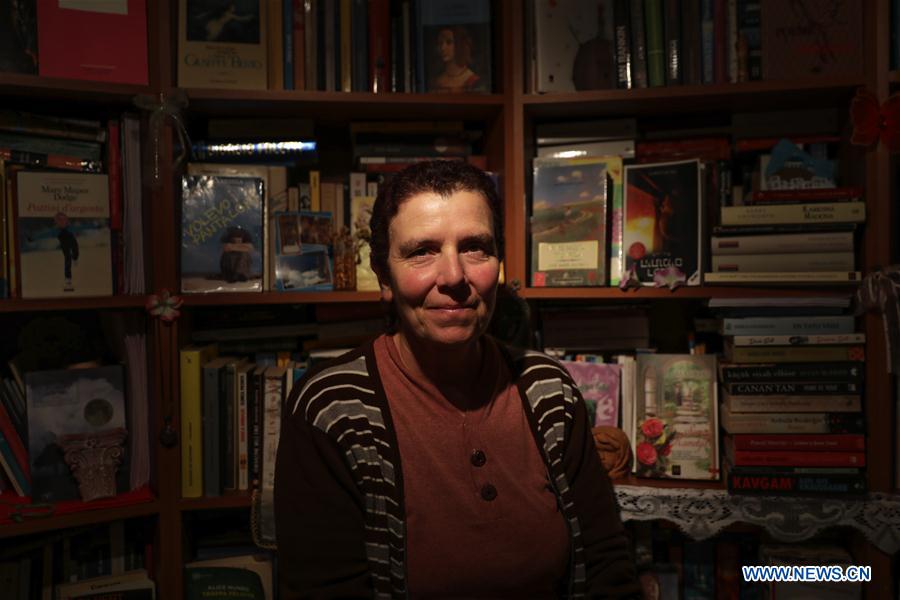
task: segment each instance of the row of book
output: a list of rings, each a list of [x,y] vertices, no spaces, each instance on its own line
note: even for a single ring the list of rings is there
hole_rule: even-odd
[[[0,114],[0,187],[3,191],[0,234],[0,297],[36,298],[141,294],[145,291],[143,215],[141,196],[140,122],[137,116],[128,114],[104,122],[61,119],[3,110]]]
[[[492,88],[492,24],[490,3],[467,0],[448,3],[437,0],[305,0],[210,5],[183,0],[179,2],[178,86],[187,87],[362,92],[490,92]]]
[[[810,2],[803,11],[791,11],[775,0],[605,0],[598,2],[543,2],[527,0],[526,5],[526,90],[539,93],[614,88],[626,89],[676,85],[720,84],[766,79],[791,79],[807,76],[839,76],[859,73],[862,49],[853,43],[862,33],[861,12],[846,4],[836,8],[821,2]],[[822,52],[808,52],[814,45]]]

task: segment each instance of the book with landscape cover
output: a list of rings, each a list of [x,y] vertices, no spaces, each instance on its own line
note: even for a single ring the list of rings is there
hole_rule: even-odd
[[[77,483],[64,459],[64,451],[59,442],[60,436],[71,434],[92,434],[126,427],[124,388],[124,370],[119,364],[85,369],[42,371],[34,371],[25,374],[28,422],[28,440],[32,487],[32,498],[36,503],[80,499]],[[118,467],[117,482],[129,482],[127,475],[129,460],[126,456]],[[127,491],[128,485],[119,484],[118,491]],[[127,442],[123,447],[123,452],[127,452]]]
[[[181,290],[188,293],[236,291],[262,291],[263,267],[263,182],[258,178],[202,176],[185,176],[182,184]]]
[[[275,265],[275,290],[280,291],[328,291],[333,289],[333,261],[331,249],[333,222],[331,212],[289,211],[275,214],[275,231],[276,245],[274,261]]]
[[[700,160],[678,162],[631,165],[625,167],[625,182],[623,244],[626,274],[633,273],[644,286],[665,285],[678,280],[688,285],[700,285],[703,240],[702,235],[702,208]]]
[[[267,7],[274,4],[260,0],[235,0],[228,2],[213,0],[179,0],[178,5],[179,26],[177,64],[178,87],[266,90],[268,85],[267,56]]]
[[[716,384],[716,357],[712,355],[644,354],[637,356],[637,377],[635,401],[635,420],[629,433],[635,455],[635,472],[640,476],[656,478],[672,478],[710,480],[719,480],[718,426]]]
[[[15,238],[17,242],[16,260],[21,298],[44,298],[70,296],[107,296],[113,293],[112,261],[110,223],[109,185],[107,175],[90,173],[26,171],[16,173],[16,201]]]
[[[566,159],[542,159],[534,159],[534,184],[531,223],[531,279],[533,287],[602,286],[606,284],[606,242],[607,172],[605,160],[600,158]]]

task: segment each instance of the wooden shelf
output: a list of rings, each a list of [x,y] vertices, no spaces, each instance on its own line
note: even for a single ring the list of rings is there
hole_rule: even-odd
[[[210,497],[183,499],[179,500],[179,509],[183,511],[195,511],[221,509],[243,508],[247,508],[251,506],[251,496],[250,492],[229,493],[219,497]]]
[[[526,116],[545,118],[568,118],[589,116],[644,115],[703,113],[714,111],[748,111],[806,109],[847,104],[857,88],[863,85],[862,77],[832,78],[793,81],[762,81],[694,86],[676,86],[620,90],[604,90],[536,95],[525,95],[523,101]]]
[[[191,113],[212,116],[259,115],[274,116],[296,116],[300,110],[304,116],[324,121],[343,121],[353,119],[408,118],[413,109],[417,119],[465,119],[478,120],[496,116],[504,104],[504,96],[499,94],[420,94],[301,91],[186,89]]]
[[[0,94],[6,96],[39,97],[42,101],[55,100],[83,101],[92,105],[130,105],[134,96],[141,94],[153,94],[152,88],[148,86],[53,78],[33,75],[0,72]]]
[[[95,524],[111,522],[117,520],[158,515],[160,511],[160,504],[157,500],[123,507],[105,508],[100,508],[56,516],[36,517],[29,518],[20,523],[5,523],[0,526],[0,539],[29,534],[33,534]],[[34,509],[33,513],[38,514],[40,509]]]
[[[378,302],[380,298],[380,292],[333,291],[335,292],[277,292],[186,294],[181,295],[186,306],[254,305],[281,304],[307,304],[345,302]]]
[[[17,312],[63,310],[88,310],[126,308],[143,308],[147,300],[147,295],[125,295],[121,296],[101,297],[66,298],[28,299],[0,299],[0,313],[9,312]]]
[[[769,297],[796,297],[847,296],[853,293],[853,287],[845,290],[833,288],[791,287],[765,287],[700,286],[688,287],[684,286],[671,291],[667,288],[644,287],[639,289],[622,290],[617,287],[528,288],[524,288],[517,293],[525,299],[570,299],[577,300],[584,299],[637,301],[664,298],[676,299],[691,298],[733,298],[746,297],[750,298]]]
[[[700,489],[719,490],[723,491],[727,488],[725,481],[700,481],[669,479],[660,479],[640,478],[633,475],[629,475],[625,477],[613,480],[613,487],[623,485],[651,488],[682,489]]]

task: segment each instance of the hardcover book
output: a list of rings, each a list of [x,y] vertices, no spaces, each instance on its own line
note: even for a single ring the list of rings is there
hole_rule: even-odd
[[[719,480],[718,424],[716,388],[716,357],[711,355],[646,354],[637,356],[637,377],[635,403],[635,420],[630,436],[635,456],[635,473],[643,477],[712,480]]]
[[[126,427],[123,369],[120,364],[86,369],[46,371],[36,371],[25,374],[28,422],[28,439],[32,489],[32,499],[36,502],[52,502],[64,500],[80,499],[77,483],[64,458],[64,450],[59,441],[60,436],[71,434],[88,434]],[[117,480],[127,482],[128,460],[126,456],[118,467]],[[127,490],[127,484],[118,488],[122,491]]]
[[[104,3],[93,0],[37,0],[38,30],[39,72],[41,76],[141,85],[148,85],[147,9],[146,0],[108,0]]]
[[[534,184],[531,223],[531,278],[533,287],[590,286],[601,286],[606,284],[606,245],[607,169],[605,160],[598,158],[570,159],[542,159],[534,159]]]
[[[260,179],[243,177],[185,176],[182,182],[181,290],[187,293],[237,291],[261,291],[263,274],[263,183]]]
[[[561,361],[577,385],[588,407],[588,414],[593,416],[592,422],[594,426],[606,426],[617,427],[619,415],[619,392],[621,372],[621,365],[613,364],[567,361]]]
[[[490,92],[492,88],[492,30],[490,3],[477,0],[419,0],[416,4],[416,28],[418,39],[417,55],[419,82],[418,89],[430,92]]]
[[[644,285],[666,285],[673,281],[680,281],[688,285],[700,285],[703,238],[702,233],[702,204],[699,160],[625,166],[625,182],[623,244],[626,274],[633,274]]]
[[[217,0],[179,0],[178,77],[178,87],[187,87],[267,90],[267,50],[266,11],[268,3],[263,0],[235,0],[228,2]]]
[[[110,296],[113,292],[109,191],[108,176],[102,174],[26,171],[17,172],[16,184],[17,212],[15,238],[17,242],[17,269],[20,283],[19,290],[22,298]]]
[[[331,252],[332,231],[333,227],[331,213],[325,212],[292,211],[276,213],[275,287],[276,291],[329,291],[333,289],[333,266]]]

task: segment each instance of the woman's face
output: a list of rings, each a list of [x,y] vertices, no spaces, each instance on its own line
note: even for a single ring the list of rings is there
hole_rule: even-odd
[[[389,227],[389,244],[388,265],[390,280],[389,285],[382,283],[382,291],[386,300],[393,303],[399,318],[399,335],[404,336],[410,345],[463,346],[478,339],[487,329],[495,304],[499,267],[491,213],[486,200],[477,192],[461,191],[445,197],[429,192],[414,196],[401,204]]]
[[[454,36],[452,31],[448,29],[444,29],[439,32],[437,40],[438,53],[442,62],[447,63],[453,61],[455,54],[455,49]]]

